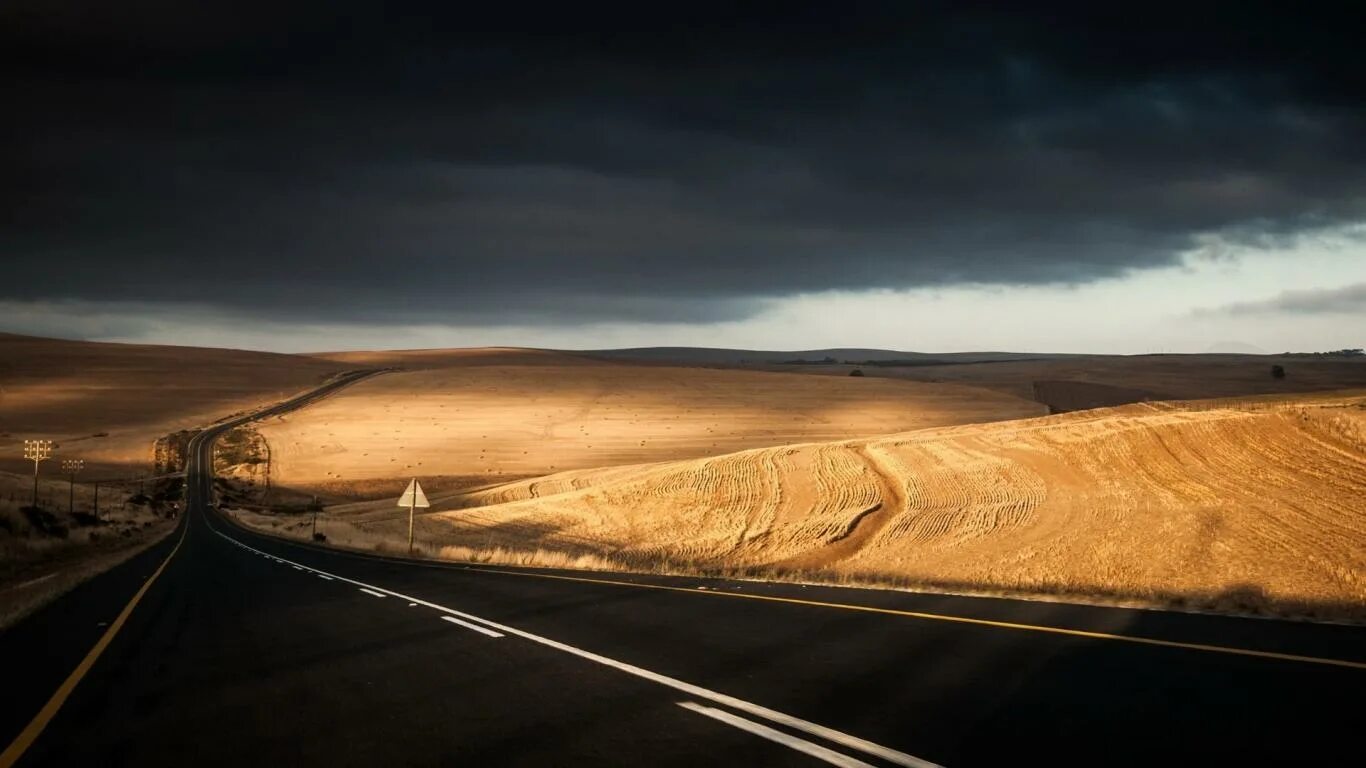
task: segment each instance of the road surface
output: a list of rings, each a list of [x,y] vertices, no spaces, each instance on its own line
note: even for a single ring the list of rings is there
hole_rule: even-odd
[[[0,700],[0,766],[489,765],[1084,765],[1360,763],[1363,695],[1366,691],[1366,632],[1363,628],[992,599],[733,581],[421,563],[341,552],[277,540],[239,528],[209,506],[211,442],[232,420],[202,434],[190,445],[186,513],[174,535],[0,635],[5,684]],[[326,395],[323,389],[271,413]]]

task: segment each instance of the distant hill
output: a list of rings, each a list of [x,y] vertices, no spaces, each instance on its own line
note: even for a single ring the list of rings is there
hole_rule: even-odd
[[[148,460],[153,440],[167,433],[208,423],[230,413],[267,403],[316,385],[349,366],[341,363],[279,353],[180,346],[77,341],[4,333],[0,335],[0,470],[24,471],[21,446],[24,438],[40,437],[54,440],[79,454],[93,473],[97,460],[129,466]]]
[[[1235,341],[1224,341],[1209,346],[1206,350],[1207,353],[1218,354],[1268,354],[1267,350],[1254,345],[1243,342]]]
[[[868,348],[833,348],[783,351],[693,347],[648,347],[581,351],[574,353],[604,359],[668,363],[721,364],[726,365],[751,364],[818,363],[823,362],[865,364],[870,363],[886,365],[904,362],[909,365],[951,364],[955,363],[1041,359],[1051,359],[1071,356],[1058,354],[994,352],[928,353]]]

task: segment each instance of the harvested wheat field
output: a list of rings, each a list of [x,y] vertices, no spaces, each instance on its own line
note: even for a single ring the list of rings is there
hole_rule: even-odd
[[[869,440],[779,446],[690,461],[565,472],[468,494],[421,520],[418,534],[427,549],[449,556],[604,567],[798,570],[860,581],[1119,600],[1160,605],[1182,604],[1360,618],[1366,605],[1366,392],[1192,403],[1153,403],[999,423],[923,429]],[[377,504],[328,515],[327,530],[335,542],[360,546],[396,540],[405,522],[390,506]]]
[[[392,373],[359,383],[312,407],[256,426],[268,442],[271,480],[279,485],[344,496],[369,489],[368,481],[412,476],[473,475],[486,483],[565,470],[702,457],[755,447],[847,438],[934,426],[1012,419],[1039,414],[1044,409],[1035,402],[973,387],[900,381],[595,362],[571,355],[525,350],[487,350],[454,358],[458,362],[437,368]],[[393,363],[392,356],[346,356],[352,364]]]
[[[50,438],[60,445],[53,460],[69,457],[85,458],[88,471],[143,468],[151,464],[153,441],[168,433],[209,423],[230,414],[262,405],[316,385],[348,365],[335,362],[291,355],[188,347],[85,342],[0,334],[0,468],[22,472],[27,465],[21,457],[24,438]]]

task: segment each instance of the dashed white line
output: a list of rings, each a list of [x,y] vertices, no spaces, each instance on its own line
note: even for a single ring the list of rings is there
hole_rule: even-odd
[[[692,702],[678,702],[679,706],[711,718],[800,752],[841,768],[874,768],[870,764],[834,751],[822,746],[777,730],[765,725],[748,720],[726,711]]]
[[[472,623],[461,620],[452,616],[441,616],[442,620],[470,629],[490,637],[497,638],[503,637],[503,634]]]
[[[872,755],[891,763],[909,768],[939,768],[936,764],[849,734],[674,678],[486,619],[394,592],[389,594],[416,601],[438,610],[475,621],[513,635],[584,658],[719,704],[727,706],[815,736],[836,744]]]
[[[316,574],[320,579],[329,580],[329,581],[334,579],[332,577],[321,574]]]
[[[378,597],[392,596],[454,616],[461,617],[510,635],[514,635],[627,673],[770,721],[907,768],[940,768],[936,764],[858,737],[740,699],[544,637],[428,601],[339,575],[304,566],[308,570],[357,586],[362,591]],[[236,540],[209,525],[215,534],[230,541]],[[280,560],[293,565],[301,565],[290,561]],[[258,551],[248,545],[243,545],[253,551]],[[861,765],[856,762],[848,765]]]

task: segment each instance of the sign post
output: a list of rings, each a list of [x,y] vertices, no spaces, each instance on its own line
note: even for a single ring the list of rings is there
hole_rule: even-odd
[[[33,507],[38,508],[39,474],[39,463],[50,458],[54,442],[50,440],[24,440],[25,452],[25,458],[34,461]]]
[[[84,461],[80,459],[70,459],[62,461],[62,467],[69,475],[69,514],[74,513],[74,481],[77,474],[83,469]]]
[[[420,507],[426,508],[430,505],[423,491],[415,478],[414,478],[398,501],[398,507],[408,507],[409,511],[408,544],[408,551],[411,556],[413,551],[414,535],[414,526],[415,508]]]

